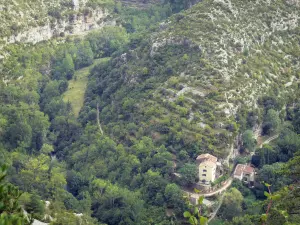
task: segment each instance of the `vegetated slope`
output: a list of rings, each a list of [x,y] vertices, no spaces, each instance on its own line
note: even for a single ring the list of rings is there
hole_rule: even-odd
[[[191,158],[202,152],[210,152],[218,156],[225,157],[228,153],[229,147],[237,133],[236,116],[240,110],[253,109],[257,116],[255,123],[262,115],[258,99],[263,96],[277,96],[279,102],[283,100],[287,101],[296,98],[295,92],[298,88],[300,47],[299,42],[299,1],[292,1],[272,0],[268,1],[214,0],[206,0],[196,5],[183,13],[175,15],[168,21],[160,25],[148,38],[132,41],[130,50],[111,59],[110,63],[98,66],[92,71],[87,93],[87,98],[81,119],[85,124],[89,119],[89,111],[99,103],[101,107],[101,120],[106,125],[104,129],[117,140],[130,145],[143,136],[149,136],[158,144],[165,144],[170,150],[177,153],[182,150],[186,150]]]
[[[0,66],[0,126],[0,164],[9,164],[8,181],[19,187],[24,193],[20,200],[22,207],[36,219],[49,222],[45,215],[49,215],[56,220],[53,224],[99,224],[90,217],[92,213],[98,220],[113,224],[143,224],[140,220],[150,221],[157,224],[165,220],[165,224],[169,224],[162,205],[164,191],[167,184],[156,168],[154,173],[149,172],[149,188],[143,185],[143,194],[140,193],[141,183],[145,183],[140,174],[141,164],[136,156],[127,152],[122,146],[117,144],[107,136],[99,133],[97,124],[91,124],[83,129],[74,116],[71,105],[63,101],[63,97],[68,87],[68,82],[79,69],[89,66],[99,58],[108,57],[116,51],[120,51],[129,42],[129,35],[124,28],[117,26],[104,28],[100,31],[91,33],[81,38],[71,37],[64,39],[59,38],[33,45],[21,43],[7,45],[4,49],[9,53]],[[145,25],[163,19],[165,9],[157,10],[151,8],[143,10],[144,18],[149,19],[141,25],[140,20],[130,27],[142,30]],[[163,152],[154,156],[153,161],[158,162],[165,175],[172,166],[170,153]],[[152,200],[156,194],[159,207],[149,207],[144,203],[144,199]],[[179,189],[176,185],[176,202],[183,208],[184,203]],[[165,149],[154,147],[150,140],[145,139],[148,150]],[[132,10],[132,19],[140,18],[141,13]],[[150,167],[148,159],[143,169],[143,175]],[[50,206],[45,210],[44,200],[50,201]],[[163,15],[153,15],[147,12],[161,12]],[[161,182],[153,187],[152,179]],[[137,182],[130,182],[137,177]],[[97,160],[97,166],[92,164]],[[145,154],[140,154],[143,159]],[[131,22],[125,18],[125,22]],[[101,189],[104,184],[105,190]]]
[[[117,0],[120,2],[124,5],[132,7],[136,7],[145,8],[151,6],[153,4],[161,2],[158,0]]]
[[[90,217],[92,212],[101,221],[109,221],[109,224],[120,224],[116,221],[127,221],[123,224],[132,224],[132,220],[139,224],[142,217],[160,222],[165,219],[164,210],[161,206],[152,210],[148,210],[142,200],[140,202],[139,183],[131,189],[129,185],[133,176],[140,171],[139,160],[133,154],[128,154],[121,145],[117,145],[107,136],[101,134],[96,123],[86,127],[86,131],[75,119],[71,105],[63,102],[63,95],[68,87],[68,80],[72,79],[76,70],[89,66],[99,58],[108,57],[116,51],[122,51],[123,47],[129,42],[129,35],[123,27],[115,26],[104,28],[96,32],[92,32],[82,38],[70,37],[64,40],[59,38],[33,45],[21,43],[7,45],[4,49],[9,53],[0,66],[0,128],[0,164],[6,164],[10,166],[8,180],[25,192],[22,196],[22,205],[29,214],[34,212],[29,208],[36,203],[42,203],[36,209],[33,218],[41,220],[44,216],[44,205],[40,200],[48,200],[50,204],[50,212],[45,213],[58,220],[54,223],[73,224],[77,221],[84,221],[88,224],[98,224],[92,219],[85,220],[85,216]],[[131,9],[133,19],[139,18],[131,27],[142,30],[145,25],[163,19],[165,9],[157,10],[163,15],[149,14],[156,9],[143,10],[144,18],[149,19],[141,24],[139,20],[141,13]],[[157,172],[151,174],[160,180],[158,199],[161,205],[161,195],[164,191],[167,183]],[[97,178],[105,179],[106,192],[99,195],[97,191],[99,187],[98,182],[90,189],[92,182]],[[73,168],[78,169],[79,175],[83,174],[84,182],[76,182],[77,176]],[[171,158],[169,153],[169,161],[159,165],[163,168],[167,165],[171,165]],[[100,166],[93,167],[92,163],[94,159],[99,159]],[[83,217],[74,216],[73,212],[82,213]],[[79,153],[87,150],[87,154],[83,158]],[[148,197],[152,200],[153,193],[157,194],[156,188]],[[125,17],[126,24],[134,23]],[[74,167],[67,162],[76,162]],[[182,198],[176,201],[183,205]],[[166,159],[165,154],[161,154],[161,158]],[[87,169],[85,173],[81,173],[81,169]],[[132,191],[133,196],[128,194],[128,190]],[[74,152],[74,160],[70,157]],[[155,154],[156,162],[159,154]],[[120,206],[122,210],[113,208]],[[120,173],[115,171],[120,168]],[[86,149],[85,144],[90,145]],[[145,189],[144,193],[150,193]],[[152,211],[158,212],[153,215]]]
[[[88,78],[89,70],[99,62],[108,60],[110,58],[101,58],[96,60],[95,60],[93,64],[87,67],[85,67],[79,70],[75,71],[74,77],[69,81],[68,90],[64,93],[63,98],[66,103],[69,102],[71,103],[74,114],[77,117],[84,102],[84,96],[86,89]]]
[[[127,6],[134,7],[145,8],[150,6],[154,4],[163,3],[170,3],[172,6],[173,10],[178,12],[179,11],[183,9],[186,9],[190,7],[194,4],[201,1],[202,0],[117,0],[117,1],[122,3],[122,4]]]

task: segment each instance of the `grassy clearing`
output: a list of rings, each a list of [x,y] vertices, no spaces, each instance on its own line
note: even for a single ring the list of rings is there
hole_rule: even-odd
[[[103,58],[99,59],[95,59],[93,64],[88,67],[86,67],[76,71],[74,77],[69,82],[68,90],[64,93],[63,100],[66,102],[70,102],[72,106],[73,110],[75,116],[78,117],[80,110],[82,107],[84,103],[84,96],[88,81],[88,77],[90,69],[98,63],[101,62],[109,60],[109,58]]]

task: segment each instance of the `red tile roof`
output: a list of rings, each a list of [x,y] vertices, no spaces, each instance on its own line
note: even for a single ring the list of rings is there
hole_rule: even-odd
[[[235,169],[234,174],[236,176],[241,176],[243,174],[249,174],[254,173],[255,169],[252,167],[248,165],[238,164]]]
[[[216,167],[216,163],[208,160],[207,161],[201,162],[200,166],[201,165],[212,167]]]
[[[200,162],[206,161],[210,161],[216,163],[217,161],[217,157],[214,156],[207,153],[208,154],[202,154],[198,156],[196,160]]]

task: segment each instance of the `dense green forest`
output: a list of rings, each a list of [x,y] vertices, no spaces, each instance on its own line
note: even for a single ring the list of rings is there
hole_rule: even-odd
[[[93,30],[82,36],[61,36],[35,44],[17,43],[6,45],[0,49],[5,57],[0,62],[0,224],[30,224],[36,219],[52,225],[78,224],[132,225],[205,224],[208,218],[211,225],[300,224],[299,166],[300,160],[300,64],[300,48],[299,3],[285,0],[257,1],[170,0],[166,1],[111,1],[89,0],[85,10],[106,7],[117,26],[107,26]],[[224,193],[207,199],[215,203],[212,207],[205,204],[201,197],[198,205],[193,206],[185,195],[199,180],[196,157],[204,152],[217,156],[224,169],[223,175],[210,185],[215,188],[221,187],[222,183],[230,178],[236,164],[251,164],[256,169],[255,180],[252,186],[235,179]],[[50,17],[67,17],[73,14],[71,1],[61,1],[61,8],[54,5],[48,13]],[[0,14],[9,21],[11,15],[5,9],[6,14]],[[43,10],[35,19],[43,21]],[[29,6],[20,4],[20,10],[25,10]]]

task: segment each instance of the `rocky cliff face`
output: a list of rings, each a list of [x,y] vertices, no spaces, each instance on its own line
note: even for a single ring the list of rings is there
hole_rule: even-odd
[[[17,0],[15,1],[9,0],[8,1],[0,5],[0,18],[3,22],[0,26],[0,49],[9,44],[20,42],[34,44],[41,41],[48,40],[53,37],[69,35],[80,35],[91,30],[100,28],[107,25],[115,25],[115,21],[110,16],[109,10],[104,6],[90,7],[88,0],[74,0],[70,1],[60,0],[52,1],[51,4],[44,0],[40,0],[40,5],[33,4],[28,0],[23,5]]]
[[[56,21],[53,25],[49,21],[45,26],[30,27],[26,30],[22,31],[19,33],[11,35],[3,38],[4,44],[9,44],[19,42],[28,43],[32,43],[34,44],[41,41],[48,40],[53,37],[68,35],[79,35],[91,30],[103,27],[109,25],[115,25],[115,20],[107,20],[109,13],[104,9],[98,9],[93,11],[92,10],[92,15],[88,16],[81,15],[77,16],[74,16],[74,20],[71,21],[67,20]]]
[[[300,1],[298,0],[286,0],[287,3],[291,5],[293,5],[299,7],[300,7]]]

